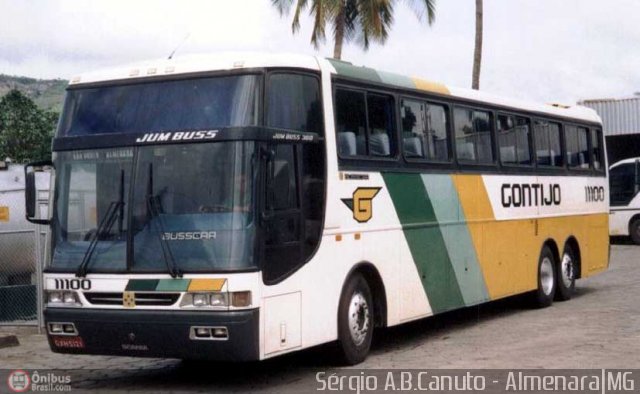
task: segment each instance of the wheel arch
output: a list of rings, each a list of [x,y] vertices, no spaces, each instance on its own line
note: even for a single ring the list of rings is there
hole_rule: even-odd
[[[367,261],[362,261],[353,266],[345,277],[342,287],[343,290],[349,280],[354,274],[358,273],[362,274],[370,287],[373,298],[375,322],[376,327],[385,327],[387,324],[387,298],[385,285],[377,268],[371,263]]]
[[[547,238],[543,243],[540,250],[542,251],[542,249],[546,246],[548,246],[554,255],[555,263],[557,264],[560,260],[560,256],[559,249],[556,242],[553,238]]]

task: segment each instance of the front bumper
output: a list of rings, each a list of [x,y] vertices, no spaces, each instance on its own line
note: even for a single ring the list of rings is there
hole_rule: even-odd
[[[259,360],[259,310],[207,312],[177,311],[77,309],[65,308],[47,308],[44,312],[45,323],[55,322],[74,323],[80,339],[71,337],[47,334],[50,347],[54,352],[61,353],[173,358],[242,361]],[[229,334],[227,340],[198,340],[190,339],[190,330],[192,326],[226,326]],[[71,340],[75,346],[68,346]]]

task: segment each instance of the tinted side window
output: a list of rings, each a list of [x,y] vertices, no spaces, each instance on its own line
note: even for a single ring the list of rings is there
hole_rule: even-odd
[[[500,159],[503,164],[518,165],[529,165],[533,162],[531,161],[530,142],[530,127],[529,120],[525,118],[508,115],[498,115],[498,119],[497,123],[498,127],[498,141],[500,152]]]
[[[337,138],[338,152],[341,157],[356,156],[364,156],[389,157],[395,154],[394,102],[391,96],[375,94],[343,89],[337,89],[336,93],[335,104]]]
[[[361,155],[366,155],[366,114],[365,93],[351,90],[337,89],[335,97],[335,106],[338,154],[342,157]]]
[[[367,94],[367,108],[369,120],[368,154],[372,156],[383,156],[388,157],[394,155],[393,142],[395,141],[394,134],[394,108],[393,99],[389,96],[373,94]]]
[[[312,76],[297,74],[272,74],[269,78],[268,107],[267,122],[268,126],[323,134],[323,123],[320,92],[318,79]]]
[[[468,162],[482,164],[489,164],[493,163],[493,152],[491,138],[491,116],[489,112],[459,108],[454,108],[454,115],[456,146],[457,159],[461,162]]]
[[[635,164],[629,163],[614,168],[609,171],[610,193],[610,204],[613,206],[627,205],[635,195]]]
[[[421,102],[413,100],[403,100],[402,105],[402,123],[403,131],[402,135],[404,155],[408,158],[416,158],[439,161],[445,161],[449,160],[448,136],[447,134],[448,126],[446,106]]]
[[[591,137],[592,135],[592,146],[591,144],[593,155],[593,167],[596,169],[602,169],[604,163],[603,158],[602,130],[592,130]]]
[[[575,168],[588,169],[590,164],[590,158],[588,146],[589,136],[588,129],[582,127],[578,127],[570,125],[565,125],[565,137],[567,157],[567,163],[570,168]]]
[[[536,156],[537,164],[543,166],[562,167],[564,164],[562,149],[560,130],[560,125],[556,123],[538,120],[536,120],[534,124],[534,135],[536,150]]]
[[[284,210],[297,208],[299,206],[298,199],[298,188],[296,174],[296,168],[295,151],[294,146],[282,144],[276,146],[274,159],[270,164],[270,172],[271,186],[267,194],[266,204],[267,210]]]

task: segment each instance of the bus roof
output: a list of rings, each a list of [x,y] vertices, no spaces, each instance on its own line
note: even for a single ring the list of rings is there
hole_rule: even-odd
[[[355,66],[350,63],[333,59],[325,59],[308,55],[252,52],[226,52],[215,54],[191,55],[179,56],[173,59],[159,59],[86,73],[72,79],[70,85],[163,76],[230,70],[271,67],[285,67],[318,70],[324,68],[337,75],[396,87],[424,91],[450,97],[476,101],[482,103],[570,118],[597,123],[601,123],[601,119],[594,110],[580,105],[571,106],[554,104],[542,104],[507,98],[475,90],[451,87],[424,79],[376,70],[371,68]]]

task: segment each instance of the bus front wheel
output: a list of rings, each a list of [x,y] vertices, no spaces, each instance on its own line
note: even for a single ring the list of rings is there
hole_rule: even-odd
[[[361,274],[358,273],[351,276],[344,288],[341,297],[338,310],[338,335],[339,357],[344,364],[350,365],[354,365],[364,361],[368,354],[371,346],[374,324],[374,312],[372,296],[370,288],[367,282]]]
[[[640,218],[638,218],[633,221],[629,227],[631,240],[637,245],[640,245]]]
[[[539,260],[538,271],[538,285],[537,289],[534,293],[534,302],[535,306],[541,308],[551,306],[556,290],[555,258],[553,252],[546,244],[542,249]]]

